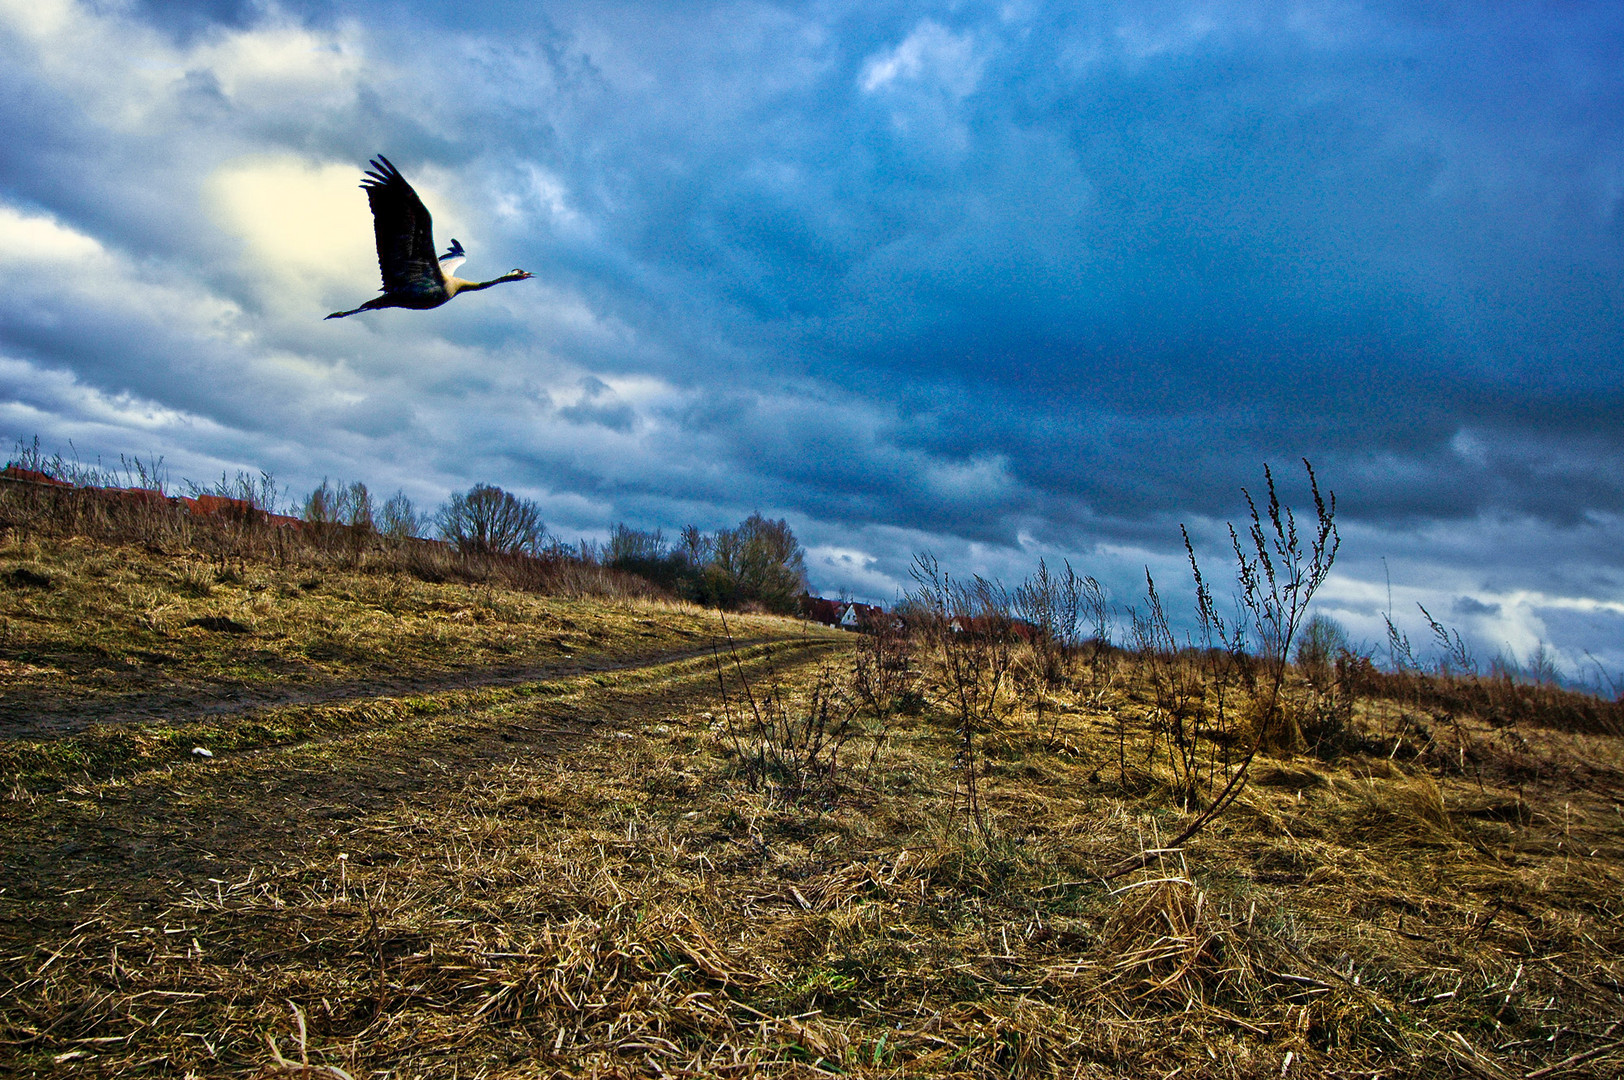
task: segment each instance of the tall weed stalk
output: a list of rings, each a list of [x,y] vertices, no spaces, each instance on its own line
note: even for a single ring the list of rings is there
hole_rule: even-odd
[[[862,732],[857,722],[858,705],[844,689],[833,665],[823,664],[811,688],[802,695],[791,695],[782,685],[770,650],[767,654],[767,682],[763,689],[752,683],[724,617],[723,627],[728,651],[726,664],[719,649],[713,652],[729,738],[742,765],[748,790],[771,794],[788,803],[796,802],[811,789],[826,789],[836,783],[843,749]],[[727,673],[730,667],[737,686],[730,694]]]
[[[1229,530],[1237,566],[1237,619],[1223,625],[1238,654],[1243,631],[1255,645],[1246,679],[1254,726],[1253,742],[1209,806],[1166,846],[1180,847],[1226,809],[1244,788],[1252,761],[1266,745],[1295,745],[1302,736],[1284,701],[1292,645],[1306,615],[1311,598],[1329,574],[1341,540],[1335,523],[1335,495],[1321,492],[1311,463],[1303,460],[1315,509],[1315,521],[1306,539],[1299,531],[1293,510],[1281,504],[1271,471],[1265,466],[1267,497],[1262,510],[1244,488],[1250,520],[1245,544],[1232,523]],[[1118,877],[1144,866],[1143,856],[1132,857],[1106,871],[1106,878]],[[1198,608],[1217,614],[1196,565],[1198,592],[1205,595]]]
[[[1145,609],[1132,611],[1132,628],[1138,665],[1144,682],[1148,685],[1154,704],[1151,727],[1151,752],[1154,756],[1158,736],[1165,735],[1176,795],[1187,810],[1199,803],[1201,735],[1205,693],[1201,671],[1186,651],[1179,649],[1154,581],[1147,568],[1147,592]]]
[[[911,571],[917,589],[909,598],[923,624],[921,628],[940,657],[947,684],[948,705],[955,718],[962,801],[967,823],[984,837],[990,833],[980,797],[979,741],[997,718],[1001,696],[1015,659],[1015,629],[1011,599],[1003,585],[978,576],[962,582],[944,573],[933,555],[917,554]]]

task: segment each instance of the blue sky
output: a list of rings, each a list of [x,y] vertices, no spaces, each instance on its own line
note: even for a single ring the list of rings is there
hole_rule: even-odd
[[[1224,527],[1269,462],[1300,504],[1302,457],[1337,494],[1345,546],[1321,604],[1360,637],[1377,639],[1386,605],[1415,633],[1421,602],[1489,654],[1548,647],[1571,673],[1624,668],[1624,16],[1616,4],[1155,3],[741,4],[96,3],[0,0],[0,259],[11,287],[0,295],[0,435],[75,446],[82,457],[163,454],[176,477],[267,467],[300,494],[328,475],[437,504],[448,492],[487,480],[537,499],[558,536],[601,536],[615,520],[643,527],[732,524],[754,509],[792,521],[818,588],[886,602],[904,583],[911,553],[929,547],[951,568],[1019,578],[1043,556],[1101,576],[1130,604],[1148,565],[1169,593],[1183,585],[1177,525],[1187,522],[1217,573]],[[360,168],[386,152],[435,211],[437,238],[463,241],[475,279],[522,267],[538,275],[425,312],[388,311],[323,323],[378,288]]]

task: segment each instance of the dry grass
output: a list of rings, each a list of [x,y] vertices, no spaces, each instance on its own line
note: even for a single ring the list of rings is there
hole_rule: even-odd
[[[82,730],[92,721],[133,720],[161,723],[296,703],[310,705],[389,693],[404,696],[447,687],[523,681],[536,675],[703,649],[723,636],[718,616],[689,605],[641,597],[611,601],[543,595],[502,586],[426,582],[408,573],[244,561],[221,566],[188,552],[164,553],[133,545],[105,545],[81,538],[44,540],[0,539],[0,729],[9,735],[41,736]],[[738,621],[733,632],[748,639],[802,633],[802,627],[783,620],[751,617]]]
[[[877,755],[848,754],[833,782],[753,791],[721,708],[713,661],[704,658],[423,697],[439,704],[334,724],[319,738],[139,765],[107,779],[65,777],[54,792],[15,783],[0,807],[0,1066],[23,1075],[291,1076],[509,1076],[1618,1076],[1624,1005],[1624,739],[1454,720],[1423,737],[1395,704],[1362,705],[1354,723],[1382,754],[1263,760],[1242,800],[1182,851],[1160,852],[1136,878],[1106,886],[1096,872],[1134,851],[1155,850],[1187,820],[1140,724],[1128,725],[1124,783],[1117,783],[1117,720],[1137,715],[1131,692],[1080,702],[1052,694],[1042,720],[1010,702],[983,744],[986,836],[965,828],[950,719],[936,708],[897,718]],[[810,641],[774,657],[778,701],[798,708],[830,654]],[[578,609],[580,627],[619,625],[622,608]],[[760,647],[740,657],[758,692],[770,681]]]
[[[1493,676],[1437,674],[1412,671],[1390,673],[1367,669],[1360,673],[1361,692],[1410,706],[1413,710],[1431,715],[1469,715],[1484,718],[1497,726],[1530,725],[1558,727],[1566,731],[1624,736],[1624,696],[1608,700],[1595,694],[1561,688],[1555,685],[1515,681],[1508,675]]]

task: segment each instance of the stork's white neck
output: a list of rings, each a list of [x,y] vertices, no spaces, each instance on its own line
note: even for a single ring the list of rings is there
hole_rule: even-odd
[[[471,281],[448,275],[445,279],[445,284],[447,296],[449,298],[455,295],[461,290],[475,283]]]

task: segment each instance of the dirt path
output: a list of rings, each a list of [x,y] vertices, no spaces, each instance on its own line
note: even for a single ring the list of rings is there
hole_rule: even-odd
[[[89,700],[68,698],[11,704],[0,712],[0,739],[51,739],[76,734],[101,723],[161,723],[169,725],[242,716],[279,707],[334,704],[462,690],[497,688],[660,666],[729,650],[726,639],[712,639],[691,648],[639,655],[609,654],[578,656],[542,664],[486,666],[416,678],[396,677],[338,681],[314,686],[270,686],[224,685],[213,691],[196,687]],[[792,646],[822,639],[760,637],[733,641],[732,647],[743,649],[774,642]]]
[[[431,814],[484,771],[535,758],[567,760],[572,749],[601,727],[635,726],[686,701],[715,698],[715,677],[702,649],[681,655],[619,664],[617,681],[605,686],[580,675],[560,677],[560,694],[511,702],[489,708],[156,768],[109,783],[95,783],[46,796],[19,795],[0,805],[0,944],[21,946],[107,909],[146,910],[172,903],[178,887],[240,877],[254,867],[293,859],[309,861],[321,850],[336,868],[339,851],[365,851],[376,843],[359,839],[375,816],[411,805]],[[798,641],[783,662],[792,667],[811,661],[828,641]]]

